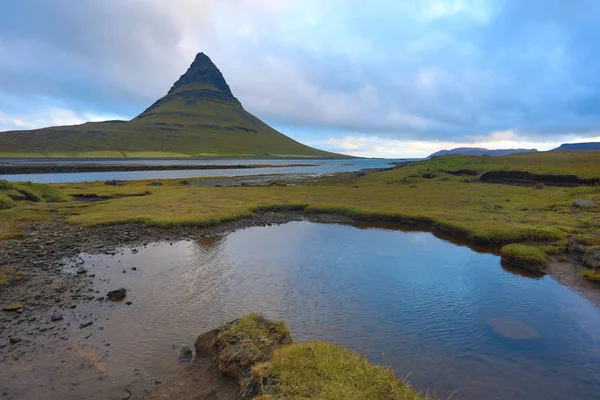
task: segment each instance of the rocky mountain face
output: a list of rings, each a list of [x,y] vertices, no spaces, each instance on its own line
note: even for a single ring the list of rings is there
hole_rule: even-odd
[[[204,53],[199,53],[185,74],[182,75],[173,85],[166,95],[157,101],[135,119],[138,120],[155,116],[164,112],[172,112],[170,106],[175,106],[174,109],[180,113],[195,111],[200,101],[209,101],[220,102],[235,107],[242,107],[241,103],[235,97],[218,68]]]
[[[460,147],[449,150],[442,150],[431,154],[428,158],[437,156],[452,155],[468,155],[481,156],[485,155],[492,156],[499,156],[511,154],[516,153],[537,152],[537,149],[503,149],[489,150],[485,148],[465,147]]]

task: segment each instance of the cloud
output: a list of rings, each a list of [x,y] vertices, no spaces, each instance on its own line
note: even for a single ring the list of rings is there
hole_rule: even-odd
[[[528,132],[526,136],[537,142],[560,141],[570,135],[590,136],[600,127],[600,75],[596,66],[600,60],[600,44],[590,38],[600,37],[600,27],[595,18],[600,12],[600,3],[594,0],[574,0],[567,3],[536,0],[385,0],[374,2],[338,0],[169,0],[146,0],[87,2],[32,0],[5,5],[0,16],[0,91],[6,101],[0,103],[6,119],[28,114],[37,107],[38,114],[47,112],[43,101],[18,108],[26,99],[47,98],[82,117],[87,113],[133,117],[166,92],[200,50],[206,52],[221,69],[237,97],[248,110],[269,123],[286,128],[288,132],[334,130],[341,134],[395,141],[467,142],[496,131]],[[315,142],[321,139],[316,134],[303,136]],[[52,121],[51,116],[30,121]]]
[[[123,119],[123,116],[114,115],[86,113],[78,113],[72,110],[56,107],[44,107],[32,113],[24,114],[7,114],[0,111],[0,131],[17,130],[25,130],[48,126],[60,126],[81,124],[85,122],[93,122],[109,120]]]
[[[526,148],[530,149],[534,148],[540,151],[546,151],[557,147],[564,142],[551,137],[543,141],[529,139],[525,136],[521,136],[511,131],[495,132],[487,136],[483,136],[464,141],[420,140],[404,140],[384,138],[376,136],[366,136],[356,135],[340,137],[332,137],[310,143],[330,151],[339,152],[361,157],[402,158],[422,158],[442,149],[450,149],[458,147],[478,147],[492,149]],[[600,141],[600,132],[596,132],[589,136],[569,135],[563,138],[567,142]]]

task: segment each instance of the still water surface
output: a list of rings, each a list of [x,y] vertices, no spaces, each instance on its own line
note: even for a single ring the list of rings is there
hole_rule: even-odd
[[[182,178],[207,177],[228,177],[271,174],[282,174],[284,179],[288,178],[293,179],[309,176],[358,171],[362,169],[383,168],[392,168],[391,162],[398,161],[407,161],[403,159],[355,159],[333,160],[291,159],[210,159],[206,160],[198,159],[193,160],[181,159],[154,159],[134,160],[106,159],[92,160],[70,159],[51,160],[45,159],[0,159],[0,164],[14,165],[47,164],[69,165],[76,164],[127,165],[273,165],[273,167],[245,169],[176,170],[162,171],[93,172],[77,173],[12,174],[6,175],[0,175],[0,180],[17,181],[29,181],[39,183],[55,183],[118,180],[175,179]],[[313,166],[288,166],[295,164],[309,164]]]
[[[100,347],[105,342],[111,342],[109,367],[120,374],[140,368],[152,376],[168,376],[178,371],[177,350],[171,345],[192,344],[196,336],[225,322],[251,312],[259,312],[269,318],[286,320],[295,341],[324,340],[340,343],[381,364],[391,366],[399,378],[405,378],[421,390],[434,389],[444,398],[451,394],[457,399],[597,399],[600,392],[600,310],[579,295],[548,277],[529,278],[503,269],[498,256],[441,240],[430,233],[368,227],[363,225],[320,224],[303,221],[278,226],[250,228],[221,237],[207,237],[196,242],[156,243],[133,250],[125,248],[116,256],[84,254],[85,266],[97,275],[97,288],[102,291],[122,286],[129,289],[128,298],[134,304],[89,304],[83,312],[106,313],[111,308],[110,319],[100,322],[105,328],[93,338]]]

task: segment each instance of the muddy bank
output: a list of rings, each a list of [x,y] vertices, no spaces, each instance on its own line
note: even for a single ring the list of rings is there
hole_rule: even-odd
[[[281,165],[265,164],[260,164],[250,165],[246,164],[234,165],[139,165],[117,165],[95,164],[66,164],[62,165],[50,164],[36,164],[34,165],[0,165],[0,175],[25,174],[65,173],[105,172],[147,171],[162,171],[185,170],[215,170],[238,169],[272,168],[303,167],[311,167],[318,166],[318,164],[285,164]]]
[[[128,374],[116,376],[106,365],[111,356],[111,346],[93,345],[93,335],[103,329],[105,315],[86,312],[85,304],[97,302],[99,297],[105,297],[106,293],[97,293],[92,289],[97,278],[88,272],[77,273],[76,267],[65,274],[66,260],[75,258],[82,252],[97,254],[112,254],[124,246],[132,247],[158,241],[198,240],[204,235],[223,235],[242,228],[260,225],[276,224],[305,219],[318,222],[352,223],[351,219],[334,215],[305,215],[302,211],[290,212],[268,212],[258,213],[249,218],[207,228],[147,229],[140,224],[121,225],[84,229],[57,224],[31,225],[25,227],[23,239],[0,242],[0,267],[14,267],[27,277],[24,283],[2,288],[0,292],[0,304],[19,303],[23,305],[22,312],[4,312],[0,314],[2,328],[0,332],[0,360],[6,368],[0,378],[0,388],[7,393],[6,398],[18,399],[33,398],[65,399],[94,398],[142,398],[162,385],[160,378],[148,376],[142,371],[133,370]],[[579,277],[577,268],[567,262],[548,265],[547,272],[561,282],[583,293],[596,304],[600,305],[599,291],[595,286]],[[107,303],[107,313],[111,312],[109,307],[128,307],[125,303]],[[401,227],[397,224],[378,222],[382,228]],[[62,319],[52,320],[53,314],[62,314]],[[479,247],[479,251],[493,251],[494,249]],[[115,280],[113,289],[120,287],[119,282]]]

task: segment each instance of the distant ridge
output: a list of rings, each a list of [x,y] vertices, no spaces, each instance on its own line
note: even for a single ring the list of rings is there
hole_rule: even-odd
[[[537,152],[537,149],[502,149],[490,150],[485,148],[467,147],[461,147],[448,150],[442,150],[431,154],[428,158],[437,156],[452,155],[468,155],[481,156],[485,155],[492,156],[499,156],[511,154],[516,153],[520,153]]]
[[[233,94],[220,71],[207,55],[199,53],[187,71],[173,85],[168,93],[131,121],[111,121],[88,123],[72,126],[53,127],[26,131],[13,131],[0,133],[0,157],[208,157],[351,158],[343,155],[322,151],[299,143],[275,130],[245,110],[240,102]]]
[[[600,142],[587,142],[583,143],[566,143],[550,151],[555,151],[578,150],[600,150]]]

